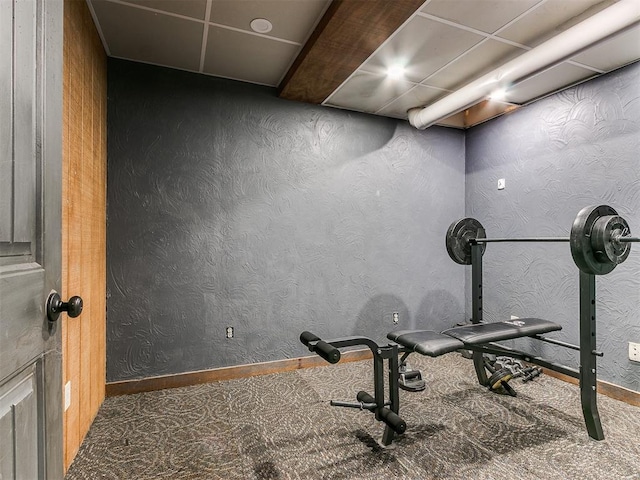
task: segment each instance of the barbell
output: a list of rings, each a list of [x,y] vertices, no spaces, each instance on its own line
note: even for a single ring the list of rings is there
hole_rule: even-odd
[[[481,254],[485,252],[487,243],[498,242],[569,242],[573,259],[579,269],[588,274],[601,275],[609,273],[619,264],[626,260],[630,252],[632,242],[640,242],[640,238],[631,236],[629,227],[625,219],[617,214],[616,210],[606,205],[584,207],[578,214],[573,223],[569,237],[536,237],[514,238],[487,238],[482,224],[474,218],[464,218],[452,223],[446,233],[446,246],[449,256],[457,263],[465,265],[471,264],[471,244],[481,244]]]

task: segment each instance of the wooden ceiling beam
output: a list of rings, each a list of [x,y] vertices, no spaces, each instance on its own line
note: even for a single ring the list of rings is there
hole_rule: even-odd
[[[277,89],[281,98],[316,104],[320,104],[345,80],[392,34],[423,4],[425,0],[333,0],[323,17]]]

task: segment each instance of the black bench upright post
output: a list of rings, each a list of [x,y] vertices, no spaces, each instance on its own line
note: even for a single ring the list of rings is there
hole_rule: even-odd
[[[597,406],[596,344],[596,282],[595,275],[580,271],[580,364],[579,377],[581,396],[581,402],[584,418],[589,436],[597,440],[602,440],[604,437]]]
[[[388,383],[390,410],[399,415],[399,382],[398,378],[399,364],[398,358],[399,350],[397,345],[390,345],[390,348],[383,350],[388,353]],[[388,425],[386,425],[383,435],[382,443],[385,447],[391,444],[395,435],[394,430]],[[384,394],[382,398],[384,404]]]
[[[483,323],[483,302],[482,295],[483,291],[482,284],[483,280],[482,269],[482,245],[471,241],[472,290],[472,316],[471,320],[473,324]],[[473,360],[474,366],[479,383],[485,387],[488,383],[488,379],[485,368],[483,354],[483,352],[473,351]]]

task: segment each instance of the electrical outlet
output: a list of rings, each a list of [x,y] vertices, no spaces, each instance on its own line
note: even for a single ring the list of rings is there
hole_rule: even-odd
[[[229,339],[234,337],[234,327],[230,326],[227,326],[226,329],[226,338],[228,338]]]
[[[399,314],[396,312],[395,311],[392,315],[393,324],[398,324],[399,320]]]
[[[505,189],[506,183],[506,179],[502,178],[503,179],[498,179],[498,190],[500,190]]]
[[[640,344],[638,343],[629,342],[629,358],[631,361],[640,362]]]

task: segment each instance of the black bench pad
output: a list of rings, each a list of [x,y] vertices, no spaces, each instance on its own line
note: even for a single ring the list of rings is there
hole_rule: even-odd
[[[517,338],[561,330],[561,326],[553,322],[537,318],[521,318],[513,320],[500,322],[474,324],[451,328],[442,332],[443,334],[457,339],[467,344],[481,344]]]
[[[422,330],[402,330],[400,331],[390,332],[387,336],[387,338],[417,353],[428,356],[435,357],[460,349],[464,346],[463,342],[449,336],[434,331]]]
[[[467,345],[483,344],[505,340],[529,336],[561,330],[561,326],[553,322],[537,318],[520,318],[508,321],[489,323],[472,324],[445,330],[441,333],[425,330],[402,330],[388,333],[387,338],[412,351],[424,355],[435,357],[463,348]]]

